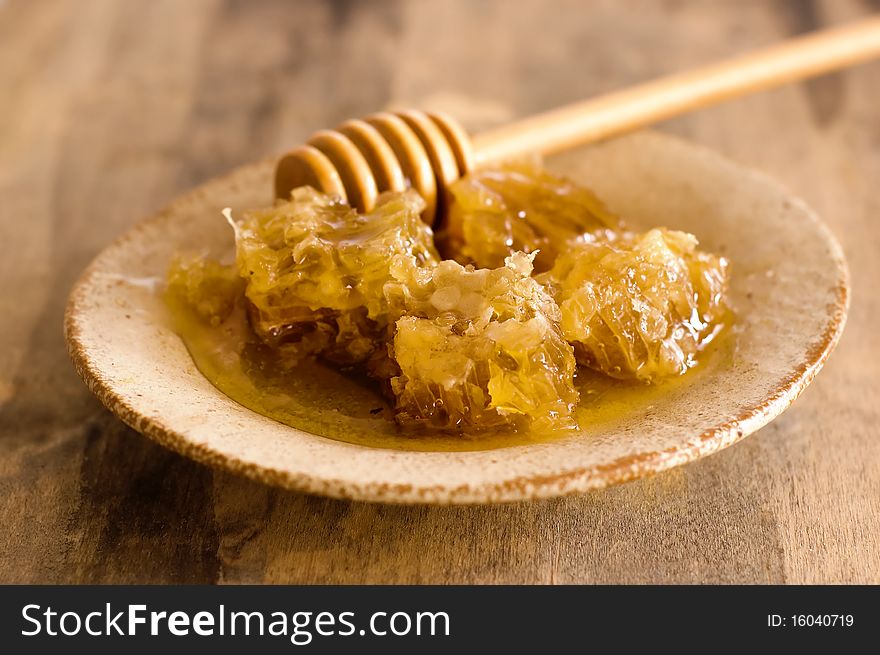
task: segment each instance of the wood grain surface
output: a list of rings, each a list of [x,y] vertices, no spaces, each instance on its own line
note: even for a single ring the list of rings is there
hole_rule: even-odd
[[[850,261],[854,300],[846,333],[825,369],[791,410],[752,437],[720,454],[652,478],[580,497],[493,507],[392,507],[329,500],[276,490],[195,464],[148,441],[121,424],[91,396],[68,362],[61,330],[65,298],[76,276],[103,246],[143,217],[209,177],[299,143],[314,130],[385,107],[407,105],[447,110],[475,129],[772,42],[796,33],[880,11],[877,0],[729,2],[665,1],[425,1],[325,2],[0,0],[0,508],[0,582],[582,583],[611,582],[880,583],[880,295],[880,114],[880,63],[721,105],[665,124],[664,129],[702,143],[777,177],[817,209],[840,239]]]

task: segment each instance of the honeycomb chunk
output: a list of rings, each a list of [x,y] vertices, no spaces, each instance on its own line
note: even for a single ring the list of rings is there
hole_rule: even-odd
[[[619,227],[619,220],[609,212],[592,192],[552,173],[526,164],[509,164],[499,167],[477,170],[452,184],[450,190],[452,200],[442,240],[444,253],[462,263],[473,263],[479,267],[494,268],[502,266],[506,257],[517,251],[529,253],[539,251],[534,264],[537,272],[546,271],[552,266],[557,254],[564,251],[568,241],[585,233],[600,233]]]
[[[172,262],[168,272],[166,293],[170,299],[190,308],[202,321],[217,327],[232,313],[236,303],[243,295],[244,283],[234,266],[224,265],[202,254],[191,254],[177,256]]]
[[[580,241],[559,257],[551,272],[538,276],[559,302],[562,315],[561,323],[564,336],[573,345],[579,363],[619,379],[633,379],[649,382],[663,377],[682,374],[695,364],[698,351],[721,327],[728,312],[725,299],[728,277],[727,259],[696,251],[697,241],[691,234],[663,229],[653,229],[643,234],[626,233],[613,240]]]
[[[425,427],[435,430],[472,432],[491,429],[563,429],[575,427],[573,412],[579,396],[572,383],[576,365],[572,347],[564,340],[559,325],[560,311],[551,297],[531,276],[532,258],[520,252],[508,257],[505,265],[496,269],[474,269],[447,259],[432,269],[392,268],[395,281],[385,288],[389,303],[406,311],[398,321],[389,353],[397,372],[389,382],[394,399],[396,419],[403,427]]]
[[[319,355],[342,366],[363,363],[383,344],[385,331],[397,316],[389,316],[383,288],[390,276],[389,268],[393,260],[402,269],[434,265],[439,261],[433,242],[432,230],[419,218],[425,202],[413,191],[383,196],[372,213],[359,214],[347,205],[307,186],[293,191],[291,200],[271,208],[247,212],[236,228],[237,263],[240,275],[245,279],[252,328],[260,338],[292,362],[310,355]]]

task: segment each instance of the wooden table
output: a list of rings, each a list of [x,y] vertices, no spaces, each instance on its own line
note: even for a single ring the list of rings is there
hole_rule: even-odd
[[[446,109],[476,128],[772,42],[794,33],[866,14],[876,3],[855,0],[724,3],[635,1],[335,2],[0,1],[0,527],[0,580],[8,582],[230,582],[573,583],[586,582],[880,582],[880,256],[880,63],[741,100],[668,123],[664,127],[776,176],[817,208],[842,242],[851,266],[854,291],[849,326],[835,355],[803,397],[777,421],[728,451],[655,477],[581,497],[494,507],[395,507],[335,501],[272,489],[191,462],[146,440],[116,420],[87,391],[67,359],[61,328],[65,298],[77,274],[111,239],[188,188],[229,169],[300,142],[315,129],[392,104]]]

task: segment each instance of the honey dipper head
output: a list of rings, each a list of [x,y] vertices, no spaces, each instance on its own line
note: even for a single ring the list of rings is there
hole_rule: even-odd
[[[431,112],[406,110],[390,113],[378,113],[361,120],[351,120],[332,130],[322,130],[314,134],[307,143],[286,153],[278,161],[275,174],[275,195],[279,198],[288,198],[292,189],[307,184],[325,193],[338,196],[361,211],[371,211],[380,193],[387,191],[402,191],[409,187],[416,189],[427,203],[423,219],[434,227],[443,218],[446,208],[446,190],[450,184],[473,168],[473,155],[470,140],[458,123],[446,116]]]

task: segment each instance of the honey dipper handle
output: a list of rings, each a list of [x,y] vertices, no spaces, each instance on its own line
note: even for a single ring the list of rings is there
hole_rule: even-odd
[[[578,145],[606,138],[734,97],[817,75],[880,56],[880,15],[835,28],[816,32],[728,60],[680,73],[545,112],[475,136],[472,140],[477,163],[511,158],[532,152],[550,154]]]

